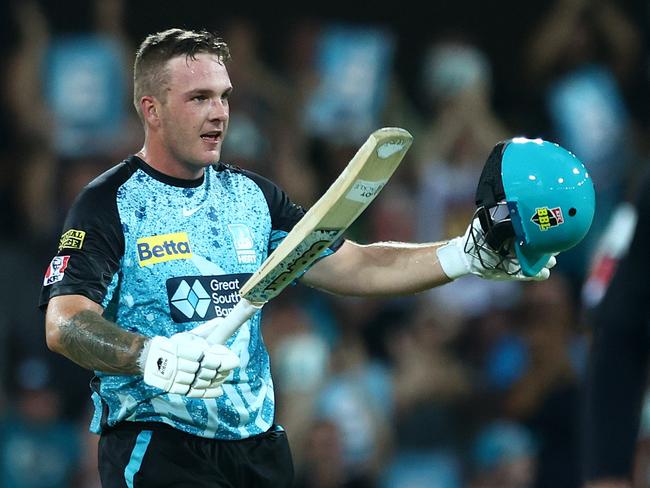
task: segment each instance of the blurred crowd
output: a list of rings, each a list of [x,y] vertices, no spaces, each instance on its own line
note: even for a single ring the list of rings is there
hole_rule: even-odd
[[[584,161],[594,178],[598,206],[592,231],[579,246],[561,256],[549,281],[536,283],[495,283],[469,277],[420,295],[383,300],[340,298],[296,285],[267,306],[263,322],[265,339],[271,354],[279,421],[288,432],[301,488],[461,488],[568,488],[581,486],[578,436],[581,382],[589,346],[589,315],[608,279],[601,260],[626,233],[610,230],[633,218],[627,205],[650,161],[648,6],[613,0],[556,0],[514,3],[489,13],[485,2],[462,0],[452,13],[433,5],[427,21],[423,11],[363,15],[278,11],[266,17],[198,1],[169,12],[147,1],[138,7],[121,0],[58,2],[18,0],[0,6],[2,64],[0,102],[0,445],[0,486],[97,488],[95,436],[88,433],[91,373],[46,350],[42,313],[35,307],[45,268],[55,252],[64,215],[79,189],[96,175],[140,149],[144,137],[131,101],[131,68],[135,48],[147,33],[174,26],[215,30],[230,44],[233,59],[228,68],[234,85],[230,126],[222,160],[263,174],[284,188],[294,201],[308,207],[323,193],[371,131],[382,126],[403,126],[415,136],[412,149],[387,187],[347,234],[356,241],[436,241],[463,234],[475,210],[474,191],[485,159],[496,142],[513,136],[540,137],[560,143]],[[639,479],[650,471],[640,455]]]

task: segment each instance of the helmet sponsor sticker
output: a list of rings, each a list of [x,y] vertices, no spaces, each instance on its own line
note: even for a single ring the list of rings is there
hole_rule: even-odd
[[[59,244],[58,251],[61,251],[63,249],[82,249],[84,240],[86,234],[85,231],[74,229],[70,229],[63,234],[60,239]]]
[[[184,259],[192,259],[192,253],[188,235],[185,231],[167,234],[145,237],[138,239],[136,243],[138,264],[142,267],[173,260]]]
[[[170,278],[166,282],[170,313],[173,320],[178,323],[209,320],[216,317],[225,317],[240,300],[239,292],[244,283],[251,277],[252,273],[243,273],[241,274],[233,274],[213,276],[189,276]]]
[[[545,231],[553,227],[555,227],[564,223],[564,218],[560,207],[550,208],[546,207],[536,208],[535,214],[531,217],[531,221],[537,225],[538,225],[541,231]]]
[[[60,281],[64,278],[65,271],[67,267],[70,258],[69,254],[64,256],[55,256],[50,263],[47,269],[44,277],[43,286],[48,286]]]

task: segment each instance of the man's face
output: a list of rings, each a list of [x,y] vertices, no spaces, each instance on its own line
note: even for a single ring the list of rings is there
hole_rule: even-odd
[[[192,171],[209,165],[219,161],[223,141],[227,130],[229,118],[229,105],[228,100],[232,87],[226,67],[215,56],[208,54],[198,54],[194,60],[181,56],[169,60],[167,64],[168,74],[168,82],[165,96],[161,104],[161,113],[160,117],[162,142],[172,162]]]

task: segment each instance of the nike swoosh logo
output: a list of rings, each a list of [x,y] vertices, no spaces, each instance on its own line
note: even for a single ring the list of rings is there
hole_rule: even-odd
[[[200,206],[190,209],[183,208],[182,211],[182,215],[185,217],[190,217],[200,209],[202,208],[202,205],[198,205]]]

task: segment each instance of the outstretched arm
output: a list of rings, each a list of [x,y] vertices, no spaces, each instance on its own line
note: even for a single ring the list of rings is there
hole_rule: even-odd
[[[387,242],[364,245],[346,241],[338,251],[316,263],[301,279],[305,284],[336,294],[358,296],[382,296],[417,293],[443,284],[469,274],[492,280],[543,280],[549,277],[551,268],[555,265],[555,257],[551,257],[544,267],[534,276],[524,276],[515,254],[499,255],[485,244],[485,239],[478,217],[474,217],[464,235],[445,242],[418,244]]]
[[[366,296],[380,296],[416,293],[451,281],[444,272],[439,262],[436,250],[445,243],[417,244],[386,242],[367,245],[361,245],[347,240],[337,252],[315,264],[304,276],[301,281],[307,285],[341,295]]]

